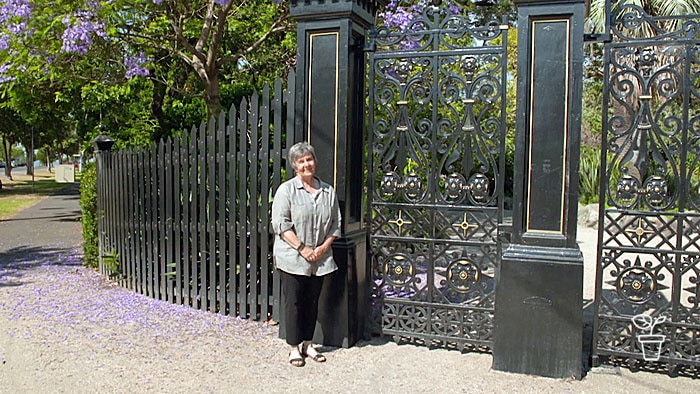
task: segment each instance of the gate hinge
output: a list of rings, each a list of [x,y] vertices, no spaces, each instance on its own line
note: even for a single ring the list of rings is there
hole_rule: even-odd
[[[374,25],[372,25],[368,33],[368,36],[365,42],[364,51],[367,52],[375,52],[376,50],[376,39],[378,35],[378,31]]]

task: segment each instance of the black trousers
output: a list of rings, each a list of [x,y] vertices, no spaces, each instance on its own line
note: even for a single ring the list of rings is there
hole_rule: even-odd
[[[280,281],[282,290],[284,297],[284,309],[286,341],[289,345],[294,346],[298,345],[303,341],[312,341],[318,313],[318,302],[323,283],[323,277],[298,275],[290,274],[280,270]]]

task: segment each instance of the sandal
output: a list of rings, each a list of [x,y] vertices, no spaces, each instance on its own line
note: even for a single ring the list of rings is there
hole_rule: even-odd
[[[320,363],[322,363],[326,361],[327,360],[325,356],[321,353],[316,350],[313,346],[307,346],[309,347],[305,347],[301,354],[306,357],[310,357],[313,361]],[[315,354],[311,355],[308,351],[310,348]]]
[[[305,366],[305,361],[303,357],[297,352],[296,351],[293,357],[292,352],[290,349],[289,356],[289,364],[296,367],[301,367]]]

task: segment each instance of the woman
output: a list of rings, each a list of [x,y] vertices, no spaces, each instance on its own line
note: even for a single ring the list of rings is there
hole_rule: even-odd
[[[318,312],[318,301],[323,282],[323,276],[334,272],[337,268],[332,252],[332,242],[341,235],[340,226],[341,215],[337,197],[333,188],[315,176],[316,168],[316,158],[313,147],[304,141],[294,145],[289,149],[288,158],[297,176],[280,185],[274,197],[272,209],[272,226],[275,234],[274,253],[276,266],[280,273],[281,284],[284,297],[284,312],[286,327],[286,340],[289,346],[289,364],[299,367],[304,366],[306,356],[317,362],[325,362],[326,358],[314,348],[312,341]]]

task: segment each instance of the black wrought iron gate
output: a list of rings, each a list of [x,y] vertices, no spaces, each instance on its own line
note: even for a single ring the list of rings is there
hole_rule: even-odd
[[[506,64],[507,26],[496,21],[480,27],[442,7],[428,7],[407,28],[399,31],[382,28],[372,36],[373,51],[370,55],[369,96],[370,103],[369,204],[373,321],[382,333],[426,343],[463,348],[467,346],[491,347],[492,339],[495,285],[499,269],[499,225],[503,218]]]
[[[700,58],[700,15],[670,18],[652,17],[635,5],[618,5],[613,11],[611,22],[612,41],[605,44],[603,128],[603,161],[597,282],[594,330],[594,362],[600,356],[612,356],[636,365],[645,360],[658,363],[645,363],[673,371],[680,366],[700,366]]]

